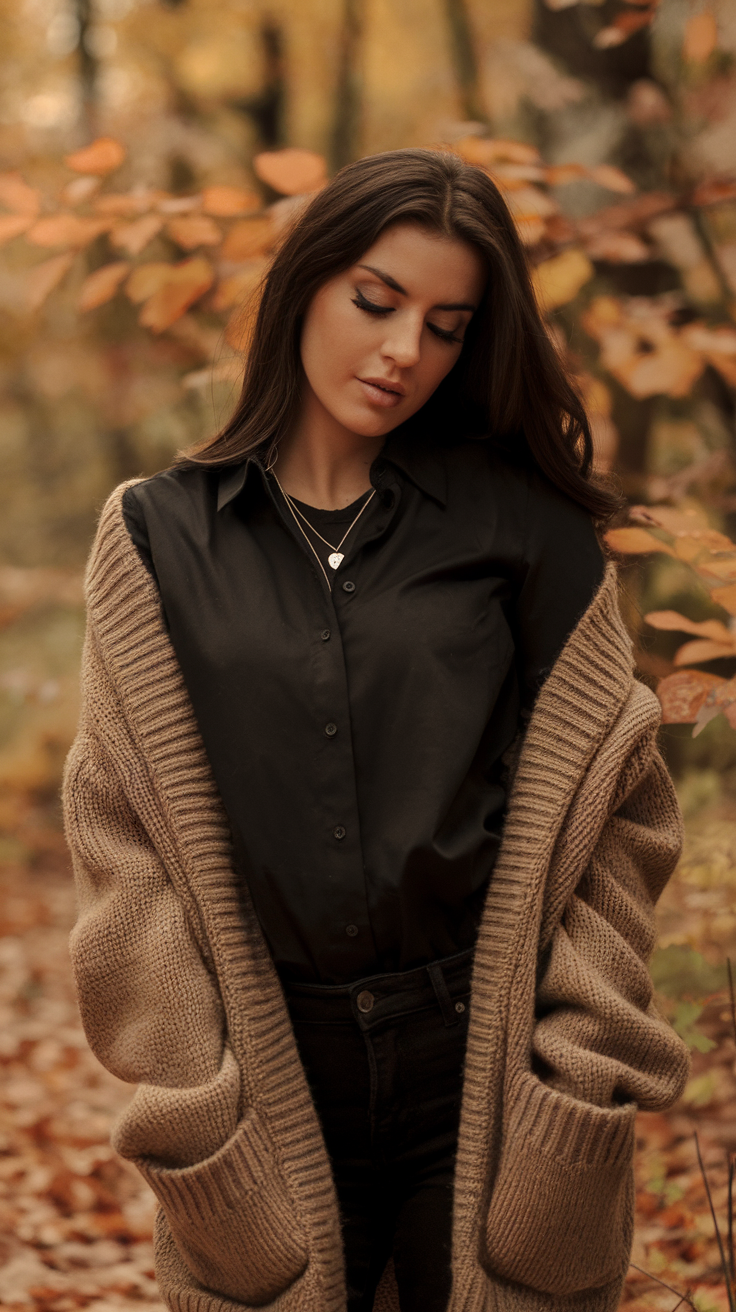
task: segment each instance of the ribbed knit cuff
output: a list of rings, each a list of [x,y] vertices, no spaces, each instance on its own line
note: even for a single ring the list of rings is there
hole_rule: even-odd
[[[484,1263],[489,1272],[548,1295],[579,1295],[611,1284],[623,1277],[628,1263],[633,1232],[633,1160],[635,1105],[607,1110],[586,1104],[546,1086],[529,1071],[519,1081],[508,1115],[508,1127],[487,1219]]]
[[[161,1203],[177,1247],[190,1270],[207,1289],[250,1305],[267,1303],[293,1283],[308,1265],[305,1242],[269,1141],[255,1109],[250,1108],[230,1139],[213,1156],[196,1165],[173,1170],[145,1158],[135,1162]]]

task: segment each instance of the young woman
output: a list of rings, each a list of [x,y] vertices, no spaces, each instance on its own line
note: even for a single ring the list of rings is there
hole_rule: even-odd
[[[89,569],[83,717],[65,778],[66,817],[81,901],[72,947],[86,1032],[103,1064],[139,1087],[113,1136],[159,1196],[155,1259],[162,1295],[179,1312],[227,1312],[265,1306],[284,1312],[490,1312],[614,1312],[632,1239],[632,1159],[635,1110],[666,1108],[681,1091],[688,1064],[682,1044],[654,1010],[646,963],[654,941],[653,906],[678,857],[681,820],[657,747],[658,702],[633,676],[631,651],[593,527],[614,502],[590,477],[591,441],[584,411],[539,318],[522,249],[504,202],[489,177],[450,154],[406,149],[358,161],[319,193],[280,247],[264,285],[239,408],[223,431],[169,471],[117,489],[104,510]]]

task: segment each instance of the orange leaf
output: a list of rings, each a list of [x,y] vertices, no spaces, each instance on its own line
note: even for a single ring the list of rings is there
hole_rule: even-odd
[[[608,231],[604,230],[590,238],[586,244],[585,249],[588,256],[593,259],[621,263],[630,263],[639,262],[649,259],[650,251],[646,244],[636,235],[625,231]]]
[[[173,266],[167,262],[159,261],[142,264],[134,269],[126,285],[126,293],[130,300],[136,303],[140,303],[148,299],[171,279]]]
[[[589,177],[595,182],[609,190],[623,194],[633,194],[636,190],[636,186],[621,170],[609,164],[602,164],[589,169]]]
[[[699,712],[710,692],[726,681],[717,676],[696,670],[684,670],[668,676],[659,683],[657,691],[662,707],[664,723],[694,723]]]
[[[713,180],[704,182],[698,185],[693,193],[692,202],[695,207],[704,207],[719,203],[736,198],[736,180]]]
[[[114,246],[124,249],[131,255],[138,255],[160,231],[163,225],[163,219],[156,214],[148,214],[130,223],[115,226],[110,233],[110,240]]]
[[[684,644],[677,652],[674,658],[674,662],[676,666],[691,664],[697,664],[724,657],[733,657],[736,653],[736,642],[732,640],[727,642],[717,642],[706,639],[699,639]]]
[[[65,157],[65,164],[76,172],[103,175],[110,173],[120,167],[126,156],[126,149],[120,142],[113,138],[103,137],[96,140],[88,146],[70,154]]]
[[[212,285],[214,274],[211,264],[201,256],[171,267],[171,276],[146,302],[139,317],[139,323],[155,332],[161,332],[175,322]]]
[[[0,245],[12,239],[27,230],[34,221],[33,216],[21,214],[12,214],[8,215],[0,215]]]
[[[112,299],[131,267],[129,261],[117,261],[103,266],[92,273],[85,279],[81,289],[78,304],[80,311],[86,311],[96,308]]]
[[[239,271],[220,280],[212,299],[212,307],[216,312],[220,312],[242,303],[258,286],[262,279],[267,267],[267,261],[263,259],[257,259],[250,262]]]
[[[216,223],[210,218],[204,215],[192,215],[173,218],[167,222],[166,228],[167,232],[178,245],[187,250],[193,249],[201,245],[214,245],[219,243],[222,237],[222,232]]]
[[[253,167],[257,176],[279,193],[286,195],[295,195],[320,189],[328,181],[326,162],[323,156],[308,150],[297,148],[287,148],[277,151],[262,152],[254,157]]]
[[[269,250],[275,238],[275,229],[271,217],[260,217],[258,218],[240,220],[232,226],[223,243],[220,254],[222,260],[237,263],[248,260]]]
[[[711,556],[697,564],[697,570],[704,578],[713,578],[727,582],[736,581],[736,556],[721,559]]]
[[[711,599],[721,606],[729,613],[736,616],[736,583],[723,587],[714,588],[711,592]]]
[[[722,621],[715,619],[698,622],[690,620],[677,612],[669,610],[650,612],[644,616],[645,621],[651,626],[659,630],[685,632],[701,637],[705,637],[718,641],[736,644],[736,635],[732,633]]]
[[[82,247],[88,244],[101,234],[109,229],[110,221],[106,219],[85,218],[71,213],[59,213],[38,220],[27,234],[27,240],[37,245],[48,247],[64,245]]]
[[[626,527],[609,530],[605,535],[606,542],[613,551],[623,554],[639,554],[659,552],[674,556],[673,549],[654,537],[646,529],[633,527]]]
[[[39,191],[29,186],[16,171],[0,174],[0,202],[8,209],[17,213],[36,215],[40,208],[41,196]]]
[[[82,175],[69,181],[62,190],[61,198],[66,205],[75,206],[87,201],[101,186],[101,178],[90,175]]]
[[[257,193],[236,186],[216,185],[204,189],[202,195],[202,207],[205,213],[219,217],[233,217],[259,210],[261,206],[261,200]]]
[[[24,300],[27,308],[32,311],[39,308],[53,289],[59,284],[73,263],[73,255],[66,253],[52,258],[32,268],[26,275]]]
[[[547,184],[551,186],[565,185],[580,178],[585,176],[587,171],[585,167],[579,164],[572,163],[555,166],[550,166],[545,169],[545,176]]]
[[[129,217],[148,212],[161,193],[153,192],[145,192],[139,193],[134,192],[130,193],[107,193],[96,198],[93,204],[95,212],[123,217]]]
[[[660,505],[648,506],[635,505],[631,509],[632,518],[657,525],[673,535],[703,536],[709,543],[713,537],[729,546],[734,546],[730,540],[710,529],[707,515],[702,507],[698,506],[673,507]]]
[[[718,30],[715,18],[711,11],[706,10],[690,17],[686,24],[682,50],[683,57],[686,61],[694,63],[705,63],[717,47],[718,39]]]
[[[505,160],[520,164],[541,164],[541,158],[538,150],[529,144],[509,139],[485,138],[474,136],[467,136],[454,143],[452,149],[468,162],[481,166],[486,167],[499,160]]]

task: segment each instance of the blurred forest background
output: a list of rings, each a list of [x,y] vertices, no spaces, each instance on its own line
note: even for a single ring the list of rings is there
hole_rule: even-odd
[[[259,282],[284,225],[339,166],[363,154],[412,144],[452,149],[489,170],[506,195],[529,253],[550,330],[579,383],[591,414],[598,466],[619,481],[632,511],[607,537],[621,560],[622,592],[643,678],[657,688],[665,711],[662,744],[677,781],[687,824],[685,859],[662,904],[654,974],[660,1004],[693,1049],[693,1074],[682,1101],[669,1116],[641,1115],[635,1257],[623,1301],[630,1312],[691,1306],[697,1312],[734,1312],[733,1155],[736,1151],[736,1016],[726,965],[736,948],[736,0],[202,0],[0,0],[0,1018],[0,1306],[48,1311],[160,1309],[151,1263],[152,1200],[141,1180],[106,1146],[110,1122],[131,1091],[103,1071],[88,1051],[76,1016],[65,952],[74,899],[59,824],[57,785],[76,719],[83,566],[98,510],[116,482],[164,468],[175,452],[217,428],[233,404]]]

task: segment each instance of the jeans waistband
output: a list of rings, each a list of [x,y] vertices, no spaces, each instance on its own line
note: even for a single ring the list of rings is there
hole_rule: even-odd
[[[322,1024],[337,1024],[357,1021],[361,1029],[368,1030],[388,1020],[408,1015],[438,1005],[446,1026],[460,1023],[468,1006],[473,955],[473,948],[408,971],[369,976],[346,985],[323,985],[283,982],[284,993],[293,1023]]]

